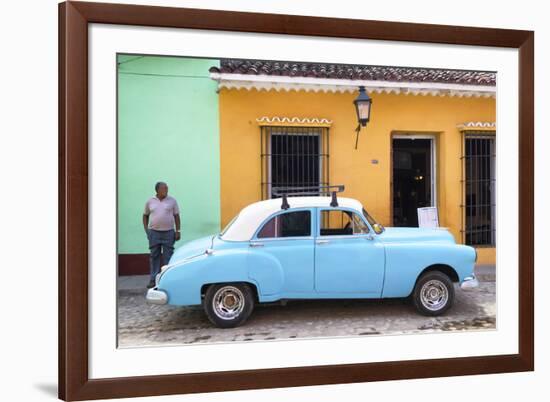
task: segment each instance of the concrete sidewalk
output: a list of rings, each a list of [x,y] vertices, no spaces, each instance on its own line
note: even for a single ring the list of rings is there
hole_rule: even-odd
[[[140,291],[145,290],[149,280],[149,275],[132,275],[130,276],[120,276],[118,279],[118,290],[123,291]],[[480,282],[494,282],[496,279],[496,268],[494,264],[478,264],[475,268],[475,272],[476,276]]]
[[[495,282],[496,280],[496,268],[495,264],[477,264],[474,271],[476,276],[480,282]]]
[[[147,285],[149,281],[149,275],[131,275],[127,276],[119,276],[117,286],[118,284],[118,290],[121,291],[145,290]]]

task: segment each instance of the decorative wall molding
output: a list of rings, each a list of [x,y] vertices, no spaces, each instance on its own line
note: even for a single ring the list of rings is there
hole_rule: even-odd
[[[310,77],[266,76],[254,76],[242,74],[210,73],[210,77],[218,82],[218,89],[237,90],[247,90],[287,92],[293,91],[347,93],[356,93],[359,86],[365,86],[369,93],[379,93],[429,96],[438,96],[486,98],[496,98],[496,87],[492,86],[458,84],[448,83],[432,83],[377,81],[314,78]]]
[[[257,123],[261,126],[288,126],[329,127],[332,125],[332,120],[324,118],[310,118],[288,117],[280,117],[276,116],[272,117],[263,116],[256,119]]]
[[[491,122],[471,121],[473,122],[468,122],[462,123],[457,126],[460,131],[466,131],[470,130],[475,131],[495,131],[496,129],[496,122]]]

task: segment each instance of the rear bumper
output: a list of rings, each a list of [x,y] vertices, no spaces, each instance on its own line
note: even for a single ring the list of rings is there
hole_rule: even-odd
[[[146,295],[146,299],[148,303],[158,305],[162,305],[167,304],[167,300],[168,298],[166,292],[159,290],[155,287],[148,290]]]
[[[460,286],[462,290],[466,291],[474,289],[478,287],[479,286],[479,282],[475,276],[476,275],[473,275],[466,277],[463,281]]]

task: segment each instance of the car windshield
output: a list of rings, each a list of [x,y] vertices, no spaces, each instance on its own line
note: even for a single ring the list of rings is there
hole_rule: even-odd
[[[376,233],[379,234],[383,232],[384,231],[384,227],[380,224],[363,208],[362,212],[364,216],[367,220]]]
[[[218,236],[222,237],[233,224],[235,222],[239,215],[237,214],[224,228],[220,233],[220,235]]]

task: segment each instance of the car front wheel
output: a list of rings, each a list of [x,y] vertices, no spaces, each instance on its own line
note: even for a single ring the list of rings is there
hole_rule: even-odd
[[[436,271],[431,271],[422,275],[417,282],[413,292],[413,302],[419,313],[428,316],[437,316],[446,312],[452,305],[454,301],[454,287],[450,278],[442,272]]]
[[[204,297],[203,306],[207,316],[212,323],[221,328],[231,328],[236,327],[244,323],[248,318],[252,312],[254,307],[254,295],[252,290],[249,285],[243,284],[219,284],[208,287]]]

